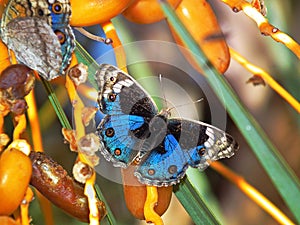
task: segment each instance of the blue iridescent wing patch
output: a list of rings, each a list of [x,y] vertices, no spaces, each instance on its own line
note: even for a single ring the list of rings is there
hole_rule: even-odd
[[[97,72],[95,77],[100,89],[98,97],[99,109],[106,115],[98,126],[97,131],[102,144],[100,151],[108,161],[112,161],[114,166],[125,167],[134,164],[136,168],[134,173],[141,183],[149,185],[160,186],[167,186],[176,184],[183,178],[189,166],[203,170],[213,161],[223,158],[230,158],[238,148],[238,145],[234,139],[223,131],[211,125],[198,121],[179,118],[169,118],[166,111],[158,112],[157,108],[151,97],[147,93],[132,77],[112,65],[102,64]]]
[[[10,0],[7,5],[1,19],[0,34],[2,40],[8,47],[10,49],[14,51],[18,61],[37,71],[44,79],[51,80],[64,73],[64,71],[70,62],[71,55],[75,47],[74,36],[73,32],[69,24],[69,19],[71,12],[69,0]]]

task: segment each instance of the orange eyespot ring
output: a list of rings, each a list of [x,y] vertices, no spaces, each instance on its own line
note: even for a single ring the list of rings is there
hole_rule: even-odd
[[[201,156],[203,156],[205,154],[206,150],[205,148],[200,148],[202,149],[198,150],[198,154]]]
[[[105,131],[105,135],[108,137],[113,137],[115,133],[113,128],[109,128]]]
[[[176,165],[172,165],[168,168],[168,172],[171,174],[175,174],[177,171],[177,166]]]
[[[60,43],[61,44],[62,44],[66,41],[66,37],[64,33],[58,30],[54,31],[54,32],[56,35]]]
[[[155,170],[153,169],[149,169],[148,172],[148,174],[152,176],[153,175],[155,174]]]
[[[55,14],[59,14],[63,13],[63,9],[62,4],[58,2],[59,3],[54,3],[52,6],[52,10]]]
[[[122,154],[122,150],[120,148],[116,148],[114,152],[114,153],[116,156],[120,156]]]

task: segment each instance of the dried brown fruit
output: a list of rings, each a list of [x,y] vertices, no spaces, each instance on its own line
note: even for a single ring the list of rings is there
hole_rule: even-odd
[[[84,194],[84,187],[78,183],[67,174],[63,167],[41,152],[31,152],[30,154],[31,162],[32,160],[33,171],[31,179],[31,184],[38,190],[47,198],[54,204],[72,216],[84,222],[89,222],[89,210],[87,198]],[[101,201],[99,199],[97,203],[100,217],[101,220],[106,214],[105,204]]]
[[[10,100],[22,99],[23,98],[31,91],[34,86],[35,79],[34,72],[33,70],[26,66],[21,64],[13,64],[15,65],[11,65],[4,70],[2,72],[0,76],[0,85],[1,97],[3,97]]]

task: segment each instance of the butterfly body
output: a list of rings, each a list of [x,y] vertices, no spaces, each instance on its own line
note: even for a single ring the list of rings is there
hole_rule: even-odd
[[[70,62],[71,56],[75,46],[73,32],[69,24],[69,18],[71,14],[71,9],[69,1],[65,0],[10,0],[7,5],[1,19],[0,34],[2,41],[7,45],[9,49],[13,50],[18,61],[37,71],[44,79],[51,80],[64,73],[64,71]]]
[[[238,148],[237,144],[232,137],[221,130],[208,124],[197,121],[179,118],[170,118],[168,110],[164,110],[159,112],[151,97],[134,79],[117,68],[103,63],[96,74],[96,79],[100,88],[98,99],[100,110],[106,115],[99,125],[97,131],[102,143],[100,150],[106,159],[114,164],[114,166],[126,168],[131,165],[136,166],[135,175],[141,183],[158,186],[168,186],[178,183],[184,175],[189,166],[203,170],[209,165],[210,161],[214,161],[222,158],[231,157]]]

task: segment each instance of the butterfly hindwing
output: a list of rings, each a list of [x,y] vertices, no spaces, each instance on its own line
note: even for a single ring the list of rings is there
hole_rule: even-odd
[[[224,132],[210,125],[197,121],[171,118],[167,122],[167,131],[164,140],[159,145],[152,149],[145,159],[141,161],[139,165],[136,169],[135,174],[141,182],[148,185],[163,186],[172,185],[178,183],[185,174],[186,170],[189,166],[203,170],[209,165],[210,161],[214,161],[226,157],[231,157],[234,153],[236,151],[237,145],[233,138]]]
[[[48,9],[49,9],[51,17],[51,26],[53,31],[56,35],[58,40],[59,40],[61,47],[62,61],[60,73],[63,74],[66,67],[69,65],[71,58],[72,53],[75,47],[75,41],[74,43],[75,37],[73,31],[70,25],[69,26],[69,21],[71,14],[71,6],[69,0],[57,0],[51,4],[49,3]]]
[[[67,27],[62,28],[59,30],[55,30],[54,32],[58,40],[59,40],[62,57],[62,61],[60,66],[60,70],[59,72],[60,74],[64,74],[65,71],[71,60],[72,54],[74,50],[75,46],[75,41],[74,43],[75,37],[72,28],[69,26],[65,26]]]

